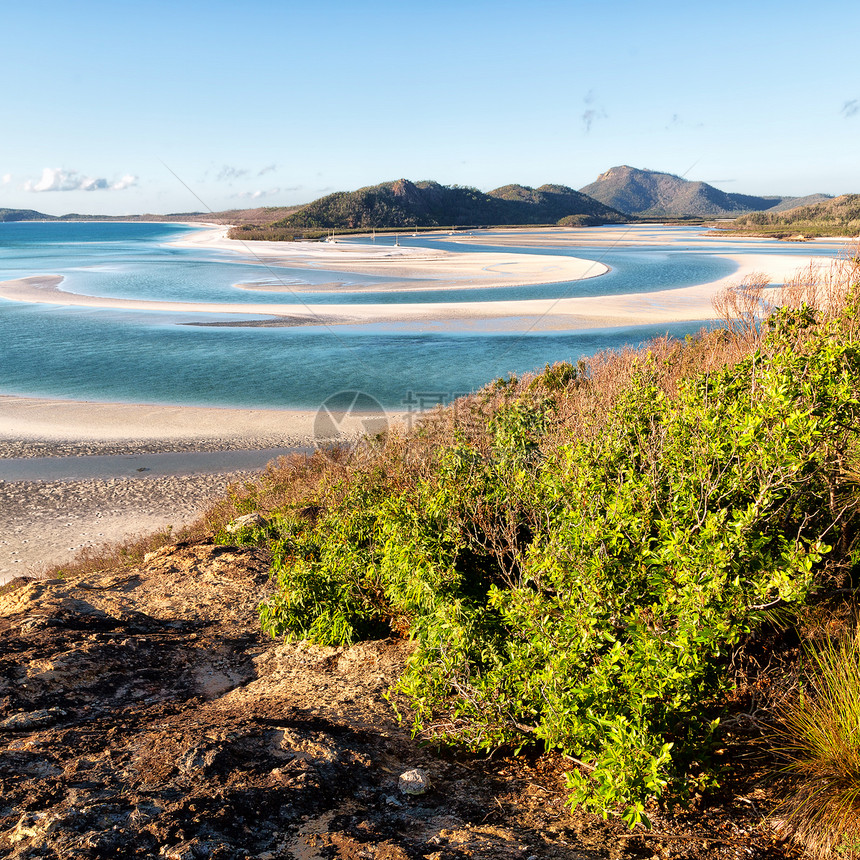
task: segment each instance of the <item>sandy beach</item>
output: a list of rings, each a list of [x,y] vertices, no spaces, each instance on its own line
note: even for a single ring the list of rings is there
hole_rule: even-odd
[[[233,252],[256,262],[280,266],[316,268],[360,275],[378,275],[401,280],[373,287],[386,290],[511,286],[558,282],[596,277],[608,271],[608,267],[590,260],[550,254],[544,255],[494,254],[467,252],[460,253],[384,244],[361,244],[347,241],[321,242],[278,242],[262,241],[246,242],[227,238],[228,227],[212,227],[171,242],[173,246]],[[412,284],[411,281],[428,281],[422,284]]]
[[[113,455],[120,461],[124,455],[163,452],[309,446],[313,439],[313,412],[223,409],[51,400],[0,395],[0,459],[29,458],[40,463],[47,480],[0,481],[0,584],[16,575],[38,575],[47,565],[66,561],[82,549],[193,522],[230,482],[247,476],[247,472],[118,477],[93,477],[81,480],[50,480],[51,462],[56,457]]]
[[[65,561],[82,549],[192,522],[232,482],[252,475],[247,469],[216,472],[196,472],[192,463],[187,474],[150,475],[128,466],[129,477],[99,476],[76,480],[51,480],[51,463],[67,457],[87,458],[110,455],[120,463],[130,456],[168,452],[241,451],[281,448],[312,450],[319,436],[316,411],[246,409],[91,402],[0,396],[0,462],[22,457],[37,465],[46,479],[0,481],[0,584],[16,575],[38,574],[49,564]],[[341,441],[355,439],[366,430],[366,416],[345,417],[338,429]],[[388,418],[396,421],[399,413],[392,412]]]
[[[64,400],[0,395],[0,458],[174,451],[251,449],[313,445],[315,410],[241,409]]]
[[[446,241],[461,244],[501,247],[509,246],[514,247],[568,248],[580,246],[597,247],[629,247],[661,245],[681,249],[693,243],[725,241],[742,244],[774,243],[778,240],[757,236],[725,235],[694,226],[681,231],[667,230],[666,226],[660,224],[646,225],[636,224],[587,228],[567,228],[559,227],[494,229],[488,233],[480,231],[469,234],[457,233],[446,237]],[[831,244],[840,247],[854,240],[844,237],[815,237],[804,241],[812,250],[816,245]]]

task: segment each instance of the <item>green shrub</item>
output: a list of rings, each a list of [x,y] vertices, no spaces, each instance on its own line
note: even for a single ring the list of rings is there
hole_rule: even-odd
[[[264,626],[273,633],[345,643],[389,629],[408,630],[418,645],[399,687],[412,699],[416,733],[481,749],[540,743],[563,750],[582,765],[568,776],[572,802],[607,815],[620,807],[631,825],[643,820],[645,803],[667,791],[682,797],[710,782],[704,760],[718,728],[721,702],[730,685],[726,667],[734,647],[774,609],[800,605],[823,580],[832,546],[847,544],[846,514],[839,502],[843,467],[859,416],[860,353],[835,322],[816,324],[812,311],[777,311],[760,350],[732,367],[682,381],[672,396],[661,387],[654,361],[644,359],[609,414],[580,438],[558,436],[555,393],[586,375],[563,367],[546,371],[547,384],[533,385],[501,403],[488,423],[489,440],[455,439],[437,450],[433,466],[411,484],[395,486],[380,476],[361,476],[313,529],[295,528],[274,548],[280,595],[263,610]]]

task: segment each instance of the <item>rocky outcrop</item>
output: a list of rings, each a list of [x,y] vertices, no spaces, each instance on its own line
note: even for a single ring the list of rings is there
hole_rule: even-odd
[[[419,746],[386,697],[411,649],[405,640],[374,641],[349,648],[326,648],[272,641],[260,634],[256,607],[269,591],[268,559],[263,551],[201,543],[171,546],[148,556],[143,566],[60,580],[26,582],[0,599],[0,858],[227,858],[434,858],[604,857],[607,849],[584,834],[574,839],[557,766],[458,758]],[[423,793],[401,792],[398,778],[411,770],[421,774]]]

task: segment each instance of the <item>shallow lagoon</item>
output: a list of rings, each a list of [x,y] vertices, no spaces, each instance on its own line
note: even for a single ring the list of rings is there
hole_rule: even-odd
[[[212,315],[105,310],[0,302],[0,393],[113,401],[312,409],[340,389],[362,389],[388,408],[402,408],[420,394],[443,400],[477,388],[497,376],[528,371],[558,360],[575,360],[599,350],[642,341],[668,332],[679,337],[699,329],[704,322],[527,334],[478,330],[440,331],[438,325],[280,327],[270,328],[184,325],[212,320]],[[328,304],[463,301],[635,293],[708,282],[731,274],[735,265],[713,253],[761,251],[761,247],[723,241],[709,247],[696,228],[682,246],[518,248],[505,245],[504,252],[569,254],[606,263],[612,270],[604,276],[568,283],[487,289],[383,291],[388,278],[253,264],[228,253],[166,245],[194,227],[166,224],[50,222],[0,225],[0,280],[38,274],[63,274],[63,289],[93,295],[176,301]],[[498,251],[491,245],[464,245],[424,237],[400,240],[402,244],[465,251]],[[235,283],[283,283],[283,292],[237,290]],[[344,285],[335,292],[314,292],[314,285],[336,281]],[[349,292],[350,282],[363,286],[362,291]],[[776,252],[795,251],[781,242]],[[482,241],[492,240],[492,232],[484,232]]]

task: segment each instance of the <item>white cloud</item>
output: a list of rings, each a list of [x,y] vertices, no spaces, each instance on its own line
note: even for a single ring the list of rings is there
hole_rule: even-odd
[[[40,180],[28,180],[24,185],[25,190],[33,192],[68,191],[122,190],[137,184],[137,177],[130,175],[126,175],[112,185],[107,179],[84,176],[75,170],[66,170],[59,168],[44,168]]]
[[[12,173],[8,173],[3,175],[2,179],[2,183],[4,184],[8,184],[10,183],[12,179]]]
[[[245,199],[258,199],[264,197],[275,195],[281,193],[282,189],[280,187],[271,189],[240,192],[233,195],[235,197]]]
[[[273,163],[273,164],[268,165],[259,170],[256,176],[262,176],[269,173],[277,170],[277,165]]]
[[[127,188],[136,186],[137,184],[138,177],[130,174],[126,174],[119,180],[111,185],[111,189],[116,190],[123,190]]]

